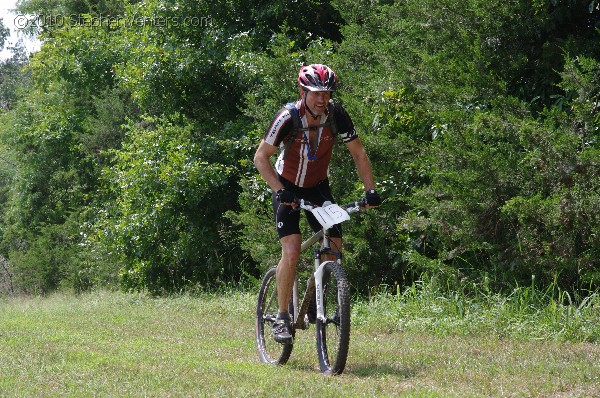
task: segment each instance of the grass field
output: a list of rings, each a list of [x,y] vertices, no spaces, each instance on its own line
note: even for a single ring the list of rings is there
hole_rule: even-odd
[[[581,339],[565,334],[559,325],[537,328],[535,317],[525,314],[511,321],[500,309],[489,308],[460,310],[460,315],[451,314],[457,306],[442,298],[438,303],[424,301],[404,300],[386,296],[354,304],[351,348],[346,371],[342,376],[329,377],[319,374],[314,341],[314,328],[298,334],[290,362],[282,368],[259,363],[254,340],[254,295],[241,293],[163,298],[150,298],[144,295],[107,292],[96,292],[80,295],[55,294],[42,298],[0,298],[0,397],[238,397],[287,396],[356,397],[361,396],[464,397],[600,397],[599,307],[594,305],[575,326],[584,330]],[[549,320],[538,323],[552,324]]]

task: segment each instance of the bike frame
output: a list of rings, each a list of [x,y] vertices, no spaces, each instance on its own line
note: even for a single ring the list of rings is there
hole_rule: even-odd
[[[324,321],[328,320],[324,314],[323,301],[323,270],[327,261],[320,262],[322,254],[334,254],[336,257],[336,262],[341,265],[341,252],[331,250],[330,242],[329,229],[322,229],[306,240],[301,245],[301,253],[316,244],[322,237],[323,241],[320,246],[314,249],[314,272],[312,277],[308,280],[305,293],[301,303],[299,302],[298,279],[296,274],[294,280],[292,298],[293,312],[294,316],[293,323],[295,329],[304,329],[308,328],[308,322],[304,319],[307,313],[308,306],[312,295],[315,295],[317,311],[317,319]],[[362,203],[354,202],[355,203],[344,206],[346,212],[352,213],[360,210]],[[309,211],[317,206],[300,201],[299,207]]]
[[[256,310],[256,339],[258,351],[261,362],[272,364],[282,365],[287,362],[293,349],[293,341],[296,331],[308,329],[311,323],[315,323],[317,355],[321,372],[332,375],[343,373],[348,354],[350,334],[350,302],[349,283],[341,265],[342,256],[341,249],[334,244],[335,240],[329,235],[332,227],[350,219],[350,214],[366,208],[365,200],[349,203],[345,205],[327,204],[316,206],[309,202],[301,200],[295,200],[294,212],[303,209],[311,212],[321,225],[321,229],[300,245],[301,252],[305,252],[314,245],[314,269],[308,270],[308,274],[298,272],[294,275],[292,292],[287,308],[292,318],[291,333],[292,340],[281,344],[268,329],[276,323],[279,310],[279,301],[276,277],[277,273],[277,266],[270,267],[265,273],[259,291]],[[308,277],[304,294],[300,298],[298,279]]]

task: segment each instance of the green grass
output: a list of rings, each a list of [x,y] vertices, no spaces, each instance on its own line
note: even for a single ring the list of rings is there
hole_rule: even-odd
[[[315,351],[314,328],[299,333],[290,362],[282,368],[259,363],[254,340],[254,295],[241,293],[163,298],[150,298],[143,295],[108,292],[95,292],[76,296],[57,293],[44,298],[6,298],[0,300],[0,397],[230,397],[292,396],[354,397],[393,396],[430,397],[600,397],[600,348],[598,344],[600,311],[597,299],[581,308],[558,305],[552,317],[547,306],[534,310],[527,304],[521,314],[514,298],[490,298],[488,302],[455,299],[418,292],[395,295],[378,295],[369,302],[354,303],[351,347],[346,372],[337,378],[320,375]],[[583,331],[565,333],[567,310],[574,327]]]

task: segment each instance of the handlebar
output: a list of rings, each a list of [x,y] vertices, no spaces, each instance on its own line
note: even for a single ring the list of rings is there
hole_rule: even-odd
[[[364,198],[359,201],[350,202],[344,205],[340,205],[341,209],[342,208],[350,214],[356,212],[363,211],[367,204]],[[315,208],[322,207],[317,205],[303,199],[295,199],[294,203],[298,204],[297,210],[302,209],[307,210],[311,210]]]

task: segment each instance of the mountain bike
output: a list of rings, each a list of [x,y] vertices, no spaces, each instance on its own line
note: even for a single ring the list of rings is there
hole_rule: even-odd
[[[321,241],[314,249],[314,271],[308,278],[302,300],[299,302],[299,292],[298,275],[302,264],[298,265],[289,307],[289,311],[292,322],[291,333],[294,339],[297,330],[307,330],[311,322],[315,324],[317,353],[321,372],[332,375],[341,374],[345,367],[348,353],[350,337],[350,302],[348,281],[342,267],[342,253],[331,248],[329,230],[332,226],[351,219],[349,214],[361,211],[365,206],[365,202],[352,202],[342,206],[326,203],[320,207],[303,200],[297,200],[298,208],[312,212],[321,224],[323,228],[301,244],[301,253]],[[276,319],[278,311],[277,289],[275,276],[277,266],[273,266],[264,275],[259,291],[256,312],[256,340],[260,360],[265,363],[283,365],[288,361],[293,349],[293,342],[289,344],[281,344],[275,341],[272,334],[272,326]],[[321,261],[324,254],[335,255],[337,261]]]

